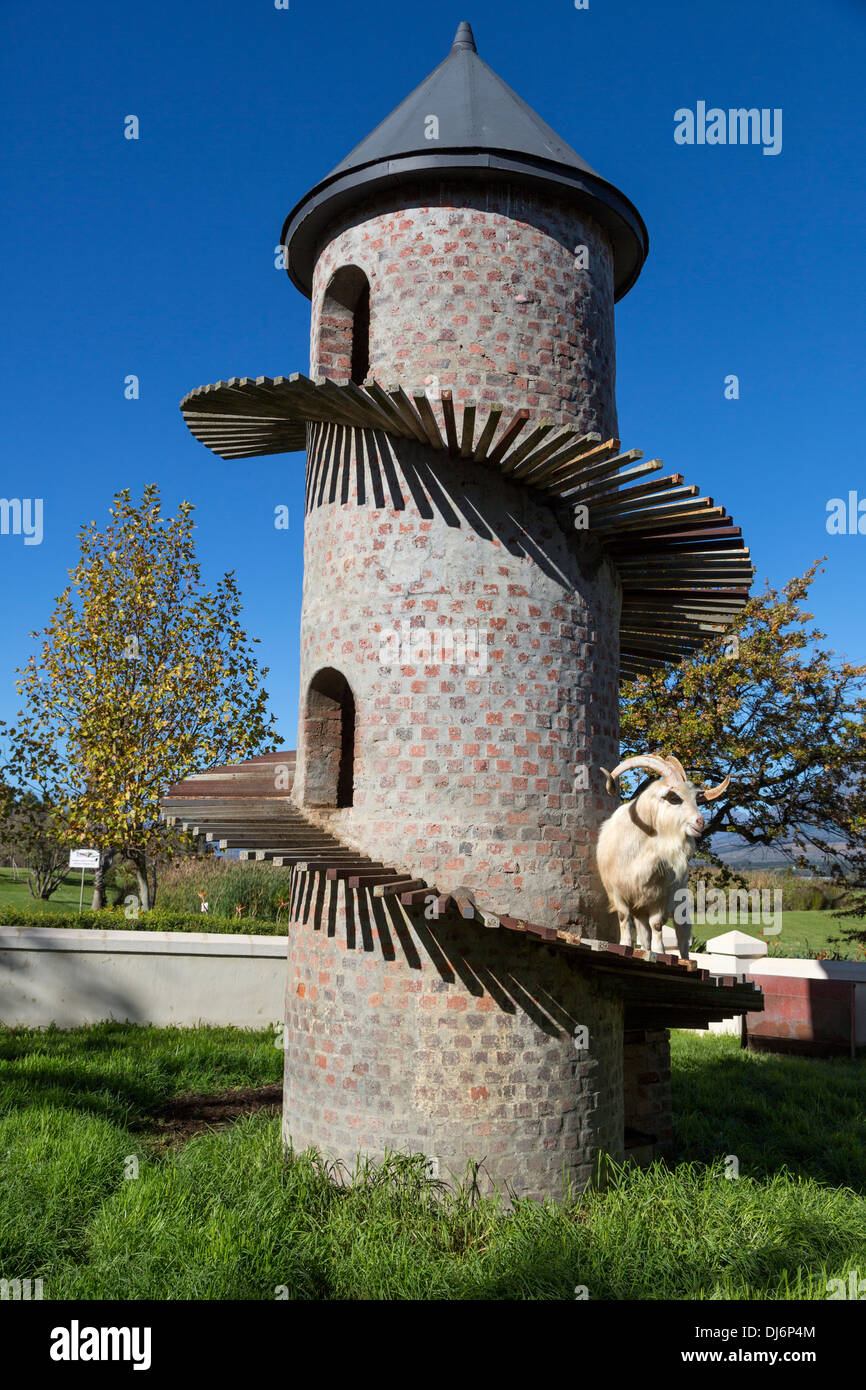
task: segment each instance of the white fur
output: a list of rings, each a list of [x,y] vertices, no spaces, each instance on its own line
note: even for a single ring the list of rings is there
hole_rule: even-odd
[[[687,888],[689,859],[705,823],[697,801],[698,792],[690,782],[678,782],[673,786],[659,778],[641,789],[632,800],[622,803],[600,828],[597,847],[597,866],[612,909],[619,918],[621,944],[633,946],[635,930],[640,948],[662,952],[662,927],[674,911],[676,891]],[[692,936],[691,915],[685,901],[675,926],[680,957],[688,960]],[[674,805],[667,797],[672,792],[682,800]]]

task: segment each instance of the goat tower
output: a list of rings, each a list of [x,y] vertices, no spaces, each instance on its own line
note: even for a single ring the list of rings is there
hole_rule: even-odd
[[[594,864],[594,836],[611,805],[597,768],[618,762],[618,681],[699,646],[745,602],[751,570],[738,532],[722,509],[617,440],[613,304],[635,284],[648,249],[644,222],[627,197],[597,174],[479,58],[469,24],[461,24],[446,60],[290,212],[283,230],[287,275],[312,302],[310,377],[235,379],[190,393],[181,406],[192,433],[226,459],[307,448],[298,758],[291,795],[269,809],[271,839],[280,814],[286,837],[259,852],[296,865],[290,928],[285,1099],[285,1136],[299,1148],[312,1143],[349,1162],[358,1150],[419,1149],[462,1172],[468,1159],[486,1157],[489,1177],[538,1195],[559,1190],[564,1175],[585,1182],[600,1150],[623,1156],[629,1071],[658,1078],[652,1143],[661,1151],[670,1139],[665,1065],[648,1066],[677,1007],[710,1015],[719,995],[669,959],[598,942],[606,907]],[[650,1007],[655,976],[663,980],[667,1010]]]
[[[431,881],[467,885],[480,903],[556,926],[593,920],[592,836],[604,809],[588,770],[617,751],[620,591],[615,568],[592,533],[577,531],[566,495],[542,493],[530,483],[558,477],[578,458],[615,456],[614,301],[635,280],[647,249],[638,212],[541,121],[478,57],[469,25],[462,24],[447,60],[289,214],[283,232],[289,276],[312,299],[311,376],[321,383],[373,382],[419,395],[420,427],[408,438],[336,424],[312,427],[305,535],[297,801],[328,816],[352,842]],[[505,413],[519,425],[508,464],[487,427]],[[549,440],[546,452],[519,458],[516,445]]]

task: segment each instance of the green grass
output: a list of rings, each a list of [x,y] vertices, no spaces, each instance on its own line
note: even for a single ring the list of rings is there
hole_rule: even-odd
[[[739,1160],[741,1174],[767,1181],[784,1166],[792,1178],[854,1189],[866,1199],[866,1058],[823,1060],[740,1050],[739,1039],[725,1035],[672,1032],[673,1106],[678,1135],[678,1151],[690,1160],[709,1165],[721,1155],[734,1154]]]
[[[242,908],[242,916],[273,922],[285,917],[290,895],[292,871],[287,867],[276,867],[273,863],[210,857],[183,859],[167,868],[161,876],[156,906],[175,912],[198,913],[200,909],[200,894],[204,893],[209,905],[209,915],[236,916],[238,906]]]
[[[352,1186],[333,1185],[323,1164],[310,1154],[283,1161],[278,1119],[256,1114],[225,1130],[200,1133],[181,1148],[155,1153],[136,1128],[153,1108],[175,1095],[278,1081],[283,1059],[270,1033],[214,1029],[156,1029],[106,1023],[69,1032],[0,1031],[0,1277],[43,1277],[47,1298],[272,1299],[283,1286],[292,1299],[573,1299],[576,1285],[586,1285],[592,1299],[825,1298],[827,1281],[866,1263],[866,1140],[862,1102],[866,1062],[820,1062],[741,1052],[733,1038],[673,1035],[679,1162],[675,1169],[616,1171],[608,1188],[558,1204],[516,1203],[508,1213],[494,1199],[473,1199],[470,1189],[449,1196],[423,1176],[419,1162],[403,1158],[361,1170]],[[741,1176],[734,1182],[723,1177],[726,1154],[739,1157]],[[126,1179],[130,1155],[138,1159],[138,1178]]]
[[[282,1053],[273,1046],[273,1032],[227,1028],[152,1028],[127,1023],[107,1022],[66,1031],[52,1027],[45,1030],[0,1028],[0,1115],[50,1108],[94,1114],[123,1127],[140,1120],[161,1103],[186,1092],[211,1093],[240,1087],[270,1084],[281,1079]]]
[[[115,910],[110,920],[103,914],[89,914],[93,875],[85,873],[84,912],[78,923],[80,872],[71,872],[49,901],[33,899],[25,881],[13,882],[12,869],[0,869],[0,922],[26,924],[31,914],[52,914],[62,919],[55,925],[165,930],[220,931],[272,934],[285,933],[286,908],[278,905],[289,901],[290,871],[269,865],[216,859],[183,861],[166,872],[158,895],[156,914],[152,921],[125,919],[123,906]],[[842,923],[825,910],[784,911],[781,935],[763,938],[759,923],[738,925],[736,929],[766,941],[772,954],[792,955],[839,951],[830,938],[839,938],[843,927],[857,925],[866,930],[866,919]],[[729,927],[695,923],[695,938],[703,942],[727,931]],[[863,958],[866,948],[845,942],[840,953],[851,960]],[[207,892],[211,912],[206,917],[199,911],[198,888]],[[244,917],[235,918],[236,904],[244,906]]]
[[[726,925],[713,925],[697,920],[694,925],[694,938],[703,943],[734,929],[765,941],[769,948],[769,954],[800,955],[823,952],[834,954],[838,951],[847,958],[861,959],[865,948],[846,941],[840,947],[831,938],[842,938],[842,930],[851,928],[866,931],[866,919],[859,918],[841,921],[825,910],[785,911],[782,915],[782,931],[778,935],[764,936],[760,923],[742,922],[732,928]]]
[[[841,949],[831,938],[842,938],[843,930],[855,928],[866,932],[866,918],[839,920],[826,911],[792,911],[783,913],[782,932],[776,937],[761,938],[767,940],[772,955],[777,948],[786,954],[797,955],[807,950],[811,952],[828,951],[832,954]],[[862,958],[866,948],[846,941],[840,952],[850,958]]]
[[[42,900],[32,896],[23,870],[18,870],[18,882],[14,878],[14,871],[10,868],[0,868],[0,904],[8,904],[23,908],[26,912],[61,913],[73,910],[77,913],[81,886],[81,870],[69,872],[50,899]],[[85,871],[83,905],[89,909],[92,895],[92,872]]]
[[[235,932],[277,935],[284,934],[291,884],[291,870],[264,863],[219,859],[192,859],[171,866],[162,876],[155,908],[150,914],[126,918],[125,894],[119,906],[94,913],[90,909],[92,897],[92,873],[85,873],[83,909],[79,914],[80,872],[69,874],[49,900],[34,899],[24,878],[15,883],[12,869],[0,869],[0,924],[137,930]],[[205,893],[210,912],[201,913],[199,890]],[[118,890],[111,888],[108,899],[113,903]],[[41,920],[50,915],[50,924]]]

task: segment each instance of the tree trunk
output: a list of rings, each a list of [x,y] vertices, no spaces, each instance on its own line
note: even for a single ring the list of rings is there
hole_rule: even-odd
[[[54,890],[51,886],[49,877],[44,875],[38,870],[32,872],[29,877],[29,886],[32,897],[42,900],[48,900]]]
[[[150,886],[148,881],[146,861],[143,866],[136,863],[135,868],[138,890],[139,906],[141,911],[145,911],[149,910],[151,904],[150,899]]]
[[[105,865],[101,858],[100,864],[94,871],[91,910],[97,911],[105,906],[105,892],[104,887]]]
[[[91,910],[98,911],[106,906],[105,885],[105,876],[114,859],[114,851],[109,850],[101,855],[99,867],[94,871]]]
[[[59,874],[40,868],[28,869],[28,886],[32,897],[42,900],[49,900],[58,887],[66,873]]]

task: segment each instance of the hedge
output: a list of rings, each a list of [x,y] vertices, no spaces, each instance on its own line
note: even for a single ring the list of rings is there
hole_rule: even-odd
[[[10,904],[0,904],[0,926],[14,926],[68,929],[137,930],[164,932],[197,932],[278,936],[287,934],[287,923],[248,917],[229,917],[198,913],[185,913],[156,908],[143,912],[137,918],[127,918],[123,909],[82,910],[81,915],[74,911],[45,913],[35,912]]]

